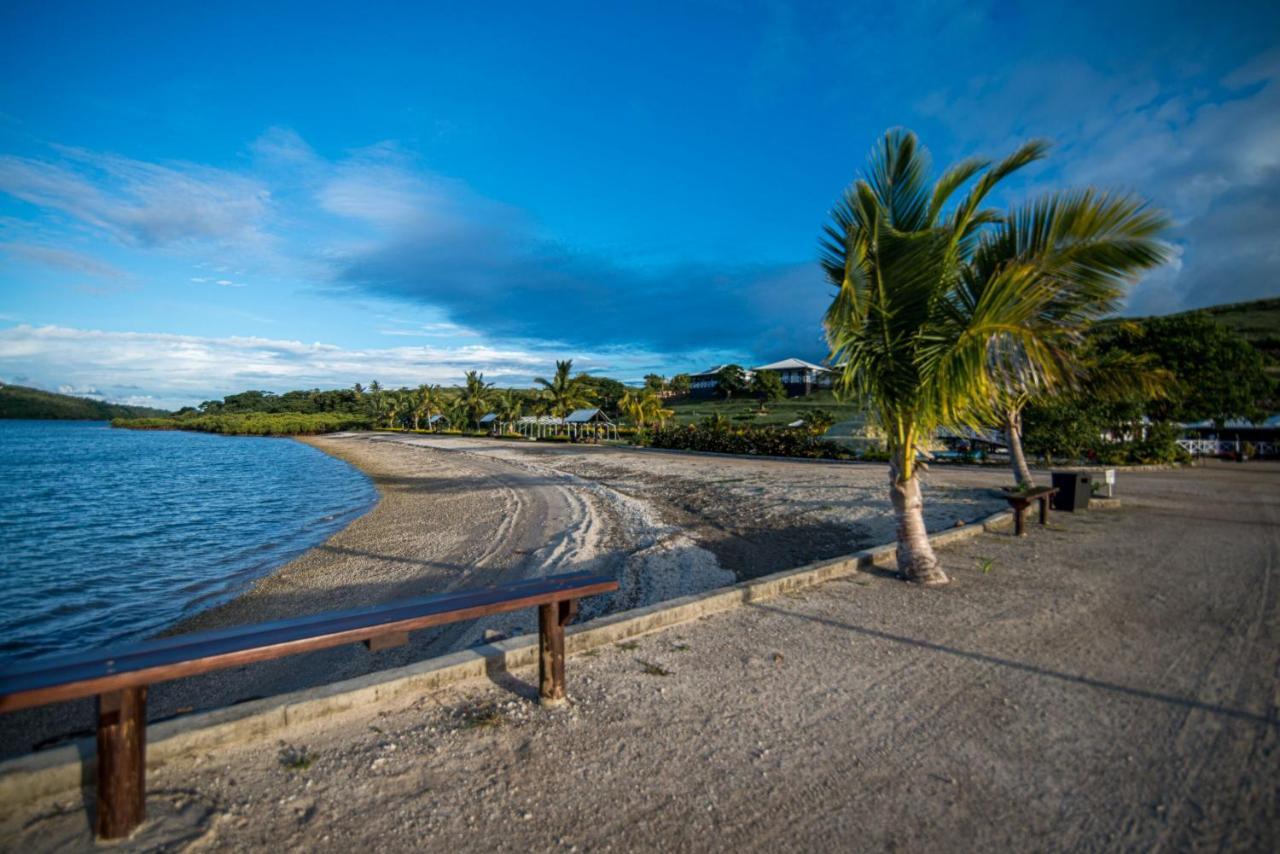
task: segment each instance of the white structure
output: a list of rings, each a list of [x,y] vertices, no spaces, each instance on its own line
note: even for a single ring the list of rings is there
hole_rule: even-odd
[[[618,435],[616,425],[598,408],[577,409],[565,418],[553,416],[522,416],[516,423],[515,427],[524,436],[534,439],[552,436],[565,436],[574,441],[584,440],[595,441],[602,439],[617,439]]]
[[[820,390],[829,390],[832,386],[835,374],[833,370],[796,358],[788,358],[779,361],[756,367],[752,372],[772,372],[778,375],[789,396],[801,396]]]

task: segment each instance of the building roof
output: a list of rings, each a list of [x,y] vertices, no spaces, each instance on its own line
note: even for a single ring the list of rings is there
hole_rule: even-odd
[[[603,417],[602,411],[598,408],[584,408],[575,410],[564,419],[564,423],[568,424],[581,423],[588,423],[594,420],[599,416]]]
[[[484,424],[489,423],[497,419],[496,413],[491,412],[486,414],[479,419],[479,424]]]
[[[432,424],[442,420],[447,422],[449,420],[446,415],[440,414],[436,414],[429,417],[427,423]]]
[[[977,430],[967,427],[952,428],[941,427],[936,430],[937,437],[942,438],[963,439],[973,441],[979,441],[990,444],[1002,446],[1006,444],[1006,440],[1003,434],[996,430],[988,428]]]
[[[769,371],[800,370],[804,369],[822,372],[829,371],[830,369],[807,361],[795,358],[788,358],[779,361],[754,368],[755,371]]]
[[[1255,423],[1244,420],[1228,420],[1222,429],[1227,430],[1238,430],[1263,429],[1267,430],[1280,428],[1280,413],[1268,417],[1259,423]],[[1212,420],[1205,420],[1197,422],[1180,424],[1185,429],[1193,429],[1204,430],[1217,429]]]

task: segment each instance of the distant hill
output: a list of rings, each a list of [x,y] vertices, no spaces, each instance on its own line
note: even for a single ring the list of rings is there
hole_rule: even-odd
[[[167,411],[151,408],[107,403],[87,398],[48,392],[30,387],[0,384],[0,419],[110,420],[114,418],[155,417],[169,415]]]

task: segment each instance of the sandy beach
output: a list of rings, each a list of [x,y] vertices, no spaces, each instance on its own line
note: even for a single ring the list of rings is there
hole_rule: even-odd
[[[1278,741],[1280,594],[1274,576],[1280,542],[1279,465],[1263,463],[1121,474],[1122,508],[1055,516],[1050,526],[1031,525],[1026,539],[992,532],[939,550],[953,584],[926,590],[873,572],[849,577],[571,657],[568,707],[549,711],[535,704],[532,669],[298,724],[279,734],[179,759],[148,775],[148,822],[128,850],[472,850],[518,851],[885,850],[1275,850],[1280,831]],[[70,791],[0,817],[0,845],[16,851],[90,850],[87,793]]]
[[[239,597],[183,621],[168,633],[213,629],[571,571],[591,570],[619,578],[619,593],[586,602],[580,620],[709,589],[892,540],[893,530],[884,466],[781,461],[665,453],[604,447],[391,434],[339,434],[302,440],[359,468],[372,478],[382,498],[371,511],[322,544],[261,579]],[[534,613],[509,614],[416,634],[407,647],[372,653],[356,645],[154,686],[148,704],[153,720],[344,679],[459,649],[482,641],[487,631],[514,634],[534,629]],[[926,477],[926,513],[930,529],[938,530],[988,514],[1004,505],[989,489],[1009,477],[1003,469],[938,468]],[[0,750],[8,756],[93,731],[92,704],[87,702],[58,705],[0,717]]]

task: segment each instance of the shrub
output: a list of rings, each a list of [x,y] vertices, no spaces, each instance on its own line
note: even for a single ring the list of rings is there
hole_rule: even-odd
[[[780,456],[821,459],[851,459],[854,455],[834,443],[825,441],[804,431],[759,427],[731,428],[719,422],[698,425],[668,426],[651,429],[644,438],[644,445],[657,448],[753,455]]]
[[[321,434],[369,427],[369,417],[350,413],[327,412],[323,413],[245,413],[214,415],[201,415],[171,418],[114,419],[112,426],[131,429],[172,430],[185,430],[230,435],[284,436]]]

